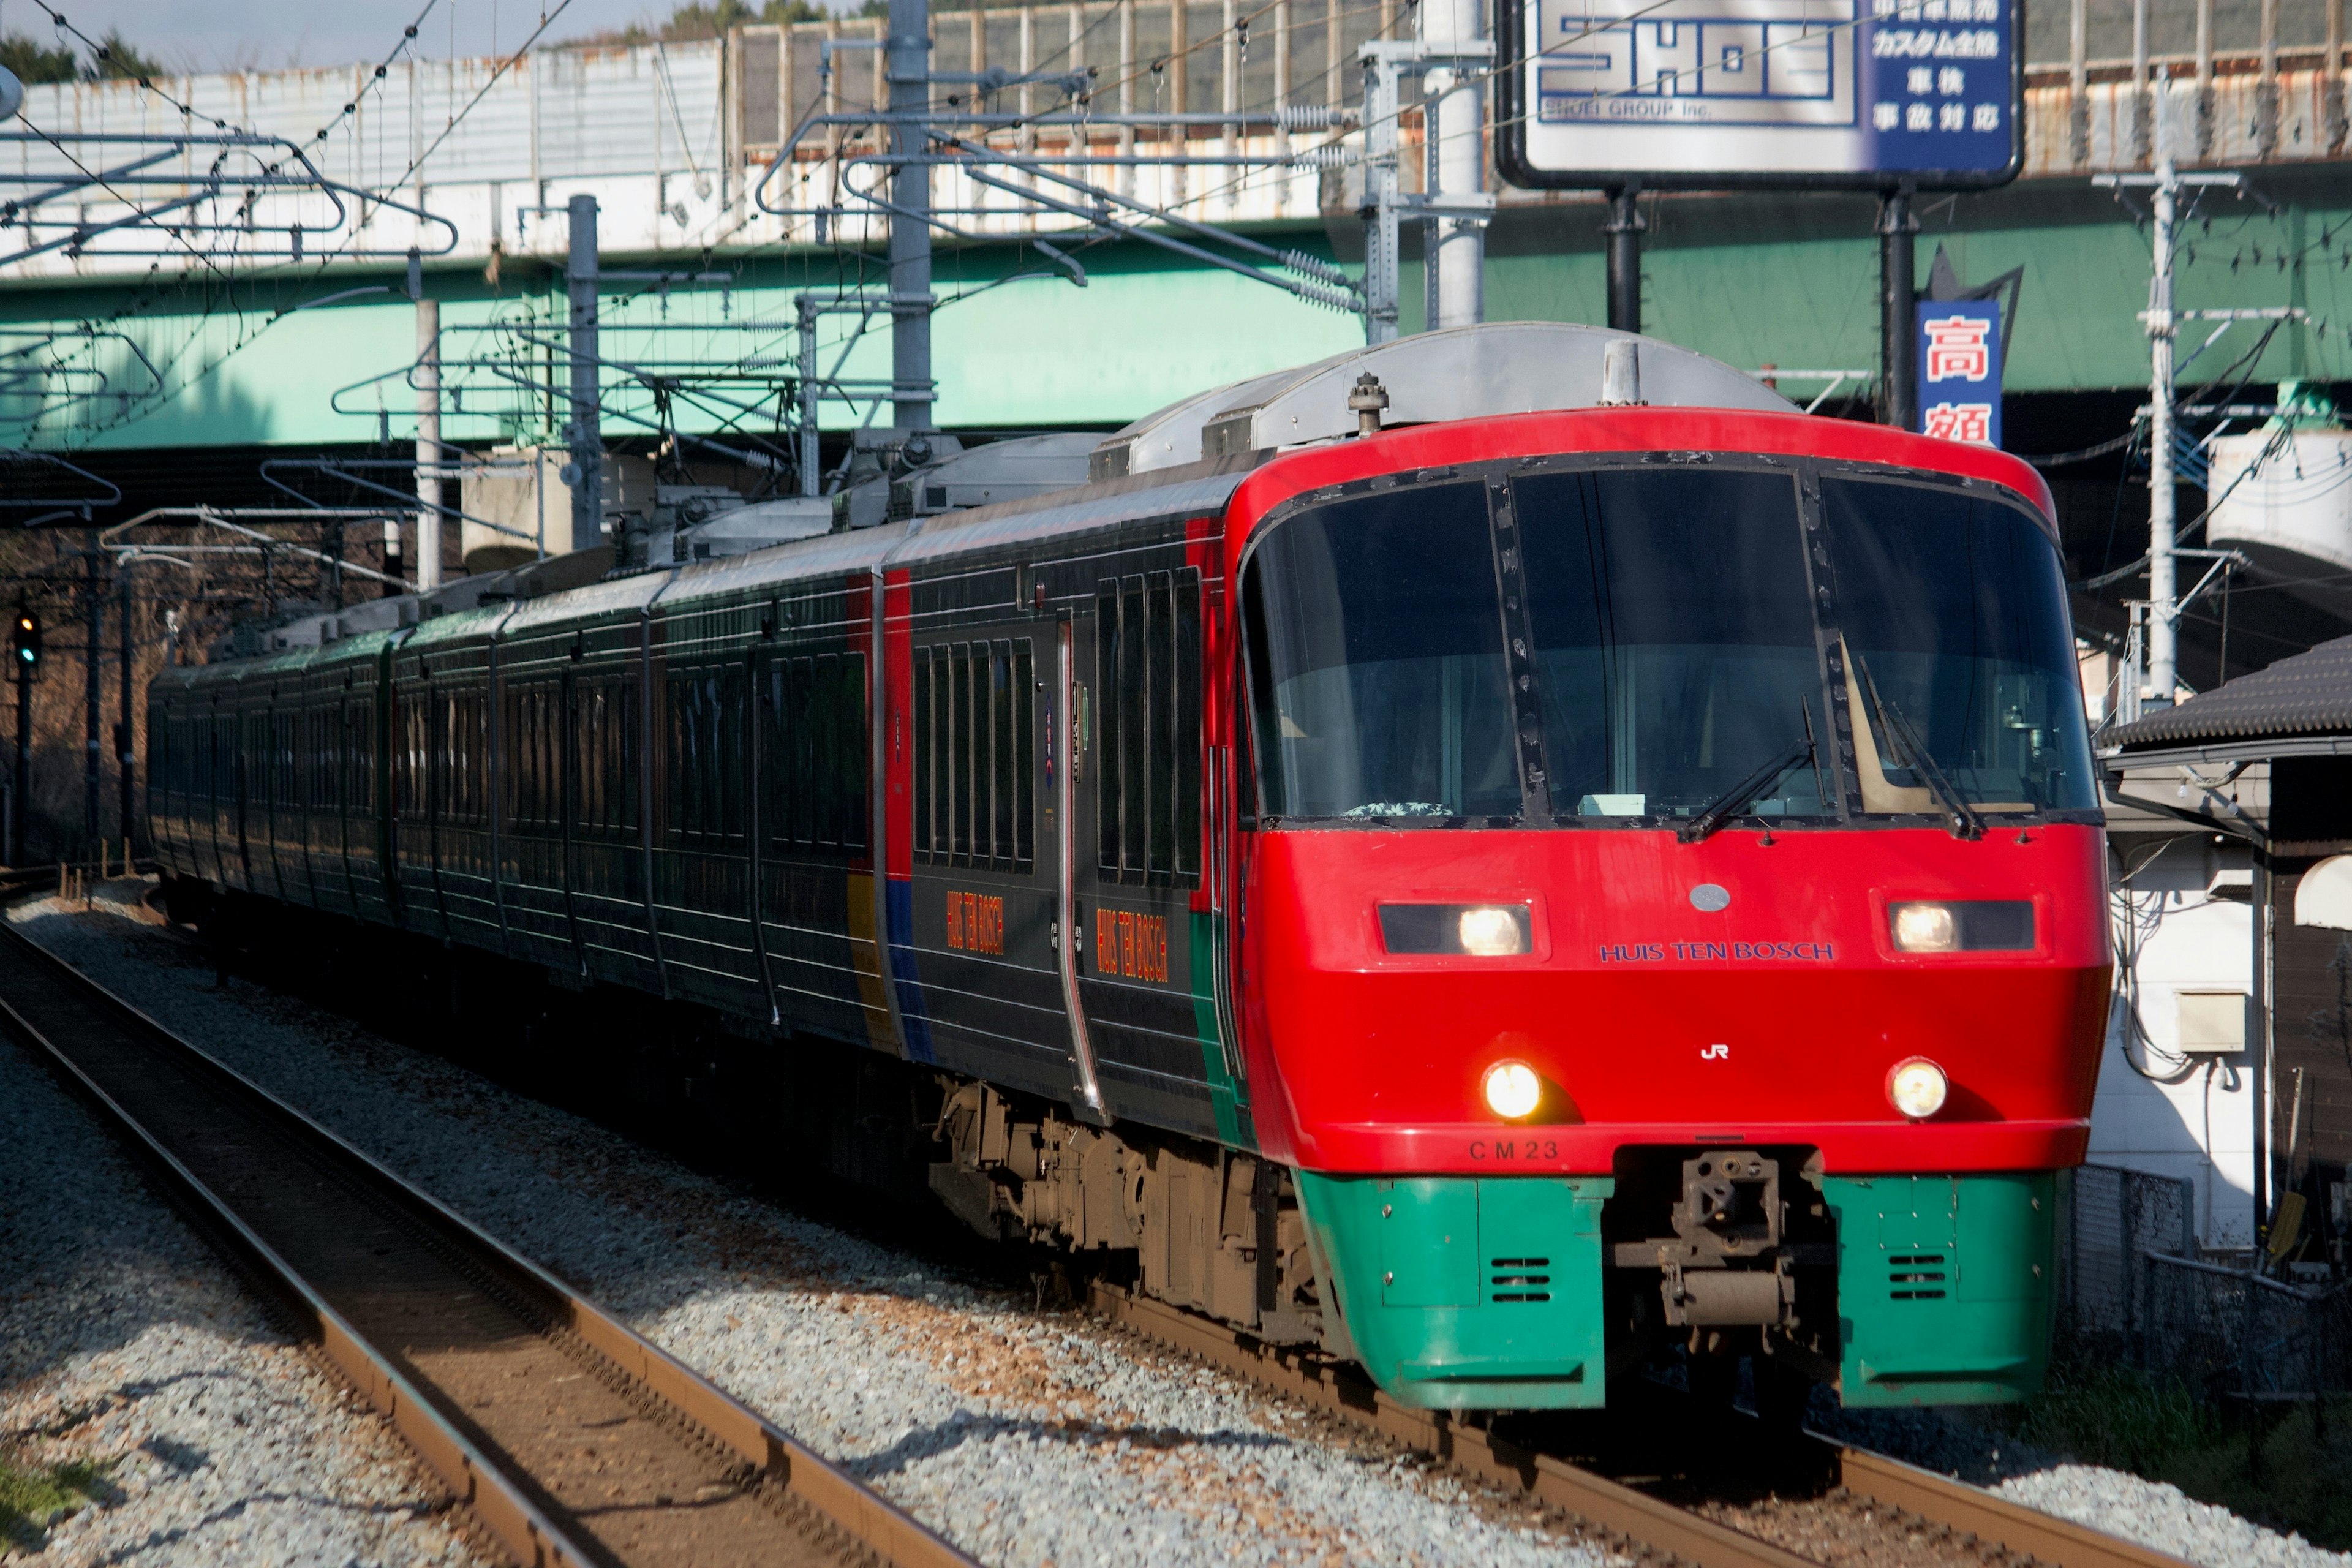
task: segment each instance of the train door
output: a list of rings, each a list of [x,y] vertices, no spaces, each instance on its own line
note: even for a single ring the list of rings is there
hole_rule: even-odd
[[[1084,749],[1076,754],[1072,954],[1086,1038],[1108,1112],[1228,1142],[1242,1141],[1239,1074],[1216,1002],[1216,925],[1205,872],[1202,582],[1198,567],[1187,563],[1101,579],[1095,598],[1090,652],[1076,639],[1076,726]]]
[[[912,1007],[902,1007],[911,1049],[952,1068],[1084,1106],[1090,1103],[1074,1093],[1065,986],[1055,948],[1061,928],[1049,754],[1043,713],[1054,708],[1054,623],[1026,616],[969,615],[930,609],[908,652],[907,697],[887,721],[890,765],[909,805],[908,915],[892,959]],[[919,582],[912,601],[925,607],[937,587]],[[995,580],[1012,589],[1018,574],[1008,567]]]

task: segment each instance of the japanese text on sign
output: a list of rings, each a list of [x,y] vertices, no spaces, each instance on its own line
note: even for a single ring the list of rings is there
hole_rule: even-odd
[[[2000,443],[2000,324],[1999,302],[1990,300],[1921,301],[1917,306],[1918,401],[1920,432],[1939,438],[1998,447]]]
[[[1518,58],[1508,90],[1518,101],[1499,130],[1498,155],[1514,183],[1539,185],[1591,183],[1594,175],[1632,173],[1670,185],[1721,181],[1724,175],[1772,184],[1870,184],[1889,174],[1912,174],[1929,187],[1998,184],[2019,167],[2017,0],[1506,0],[1505,25]]]

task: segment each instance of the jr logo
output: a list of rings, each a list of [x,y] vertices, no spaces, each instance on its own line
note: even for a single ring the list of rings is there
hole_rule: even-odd
[[[1729,1053],[1727,1044],[1717,1043],[1703,1047],[1700,1053],[1702,1060],[1727,1060]]]

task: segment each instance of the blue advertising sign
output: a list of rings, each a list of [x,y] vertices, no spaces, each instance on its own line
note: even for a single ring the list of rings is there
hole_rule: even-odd
[[[2001,360],[2000,306],[1996,300],[1920,301],[1916,303],[1919,431],[1925,435],[2000,447],[2001,442]]]
[[[1591,188],[1637,183],[1648,187],[1765,185],[1978,188],[2006,183],[2020,169],[2022,149],[2019,0],[1504,0],[1498,159],[1506,177],[1518,185]]]

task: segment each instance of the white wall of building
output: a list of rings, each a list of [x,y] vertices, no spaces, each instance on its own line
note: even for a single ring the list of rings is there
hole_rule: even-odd
[[[2179,997],[2182,992],[2247,992],[2251,974],[2252,910],[2246,896],[2246,848],[2192,830],[2157,843],[2142,840],[2111,855],[2117,975],[2094,1108],[2089,1160],[2192,1181],[2195,1184],[2195,1227],[2201,1246],[2209,1249],[2249,1247],[2252,1238],[2252,1090],[2248,1055],[2202,1055],[2182,1051]]]

